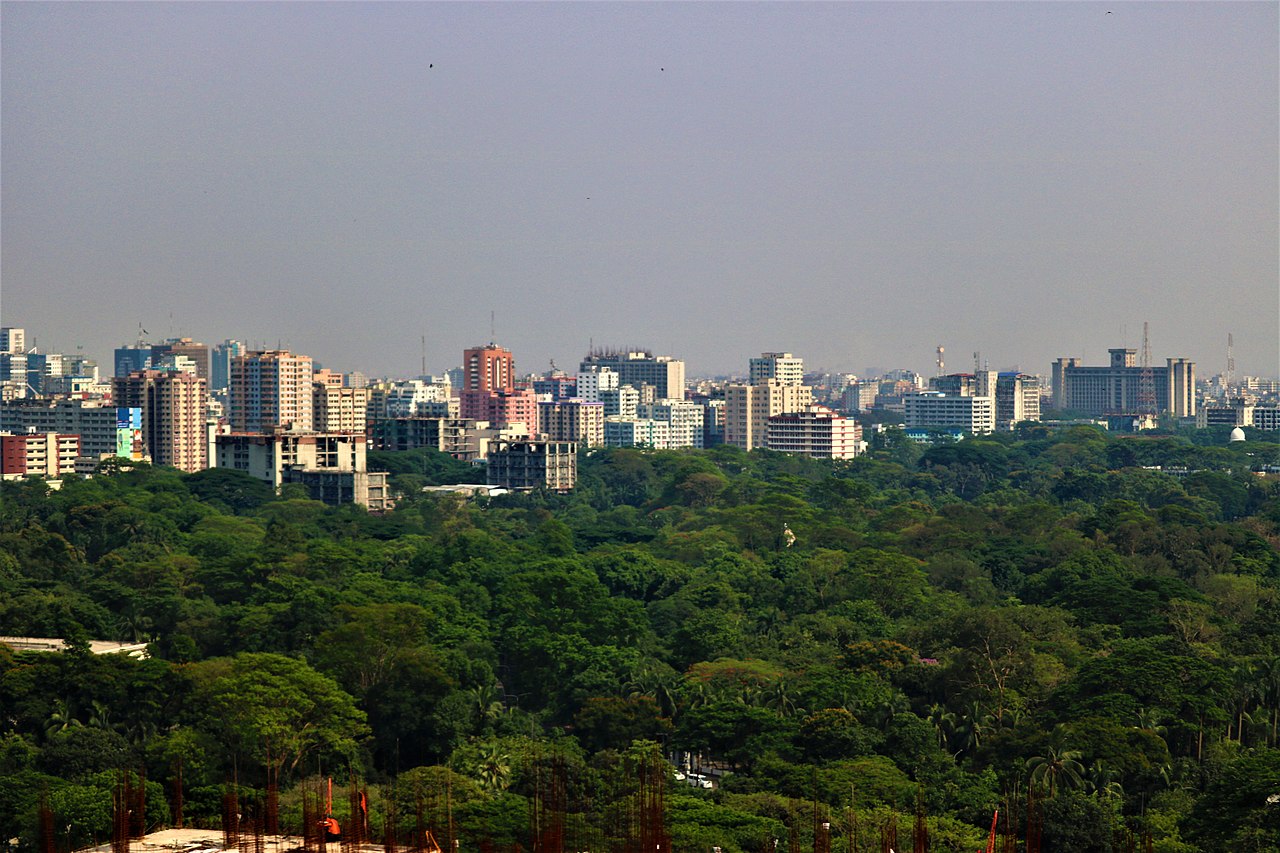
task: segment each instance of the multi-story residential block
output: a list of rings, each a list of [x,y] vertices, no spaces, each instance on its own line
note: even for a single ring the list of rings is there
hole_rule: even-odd
[[[599,400],[604,407],[605,417],[638,418],[638,408],[641,402],[641,393],[630,385],[623,385],[615,388],[604,389],[599,392]]]
[[[76,461],[80,454],[80,436],[72,434],[44,433],[26,433],[21,435],[0,434],[0,476],[7,480],[13,480],[34,477],[57,479],[75,472]]]
[[[464,349],[463,358],[464,379],[460,394],[460,414],[463,418],[486,420],[493,404],[493,394],[512,391],[515,387],[514,357],[510,351],[491,342],[489,345]]]
[[[576,396],[585,402],[594,403],[604,402],[601,395],[604,391],[617,390],[620,386],[618,373],[607,367],[594,366],[590,369],[581,371],[576,378]]]
[[[464,392],[460,413],[465,418],[488,421],[493,427],[504,428],[522,424],[526,430],[525,435],[531,435],[538,430],[538,404],[537,395],[530,389],[511,389],[503,391],[474,391]],[[466,415],[468,400],[473,415]]]
[[[784,385],[802,385],[804,378],[803,358],[794,357],[790,352],[767,352],[756,358],[749,359],[749,384],[756,385],[774,378]]]
[[[230,425],[233,432],[271,432],[277,428],[291,426],[309,429],[314,422],[312,387],[313,362],[310,356],[297,355],[281,350],[248,351],[231,359],[231,374],[228,392]]]
[[[841,417],[826,406],[811,405],[801,412],[783,413],[769,418],[766,425],[765,449],[823,459],[849,459],[859,455],[862,439],[860,425],[853,419]]]
[[[874,407],[879,389],[878,383],[870,382],[853,382],[846,385],[841,395],[840,407],[843,411],[851,413],[859,413],[868,411]]]
[[[135,407],[141,409],[142,439],[154,464],[170,466],[186,472],[196,472],[209,467],[209,425],[207,415],[207,382],[194,374],[178,370],[142,370],[113,380],[113,399],[120,407]]]
[[[668,438],[666,447],[671,448],[689,447],[700,448],[704,447],[704,409],[702,405],[693,401],[667,399],[640,405],[638,415],[642,418],[668,423]]]
[[[270,433],[230,433],[216,436],[216,466],[245,472],[272,485],[277,490],[285,484],[296,483],[305,487],[312,498],[333,505],[352,503],[363,505],[373,512],[390,508],[385,472],[368,472],[366,465],[366,437],[361,434],[329,434],[278,429]]]
[[[553,441],[572,441],[584,447],[596,447],[604,445],[604,405],[598,402],[592,403],[574,398],[556,401],[538,403],[539,419],[537,431]]]
[[[330,374],[321,381],[313,382],[313,429],[319,432],[333,433],[348,432],[365,433],[367,420],[368,389],[343,387],[341,374]],[[332,382],[334,376],[338,379],[338,385]]]
[[[140,407],[119,407],[110,401],[73,399],[45,400],[31,399],[0,404],[0,430],[16,434],[32,432],[43,433],[74,434],[80,436],[80,452],[83,457],[96,460],[116,455],[137,460],[145,458],[145,446],[141,440],[142,416]]]
[[[496,441],[489,451],[485,481],[490,485],[516,490],[543,490],[561,492],[571,491],[576,483],[576,443],[566,441],[533,440],[511,441]]]
[[[704,409],[703,422],[703,448],[709,448],[721,445],[725,442],[725,401],[721,398],[710,398],[701,401]]]
[[[611,447],[644,447],[654,449],[668,449],[670,445],[670,424],[664,421],[642,418],[626,418],[610,416],[605,418],[604,427],[604,437],[605,445]]]
[[[619,374],[619,385],[630,385],[637,389],[646,384],[654,387],[655,399],[683,399],[685,395],[685,363],[669,356],[655,356],[647,351],[598,351],[590,354],[580,363],[579,377],[595,368],[607,368]],[[583,396],[580,389],[579,396]]]
[[[1054,408],[1061,410],[1071,410],[1093,415],[1140,412],[1143,407],[1142,368],[1137,362],[1136,350],[1132,348],[1114,348],[1109,350],[1111,363],[1105,367],[1083,367],[1078,358],[1058,358],[1052,366]],[[1195,381],[1195,363],[1183,358],[1168,358],[1164,366],[1150,366],[1153,402],[1156,413],[1168,413],[1180,418],[1194,417],[1196,410]]]
[[[561,373],[554,375],[535,378],[530,384],[531,388],[539,397],[556,401],[566,400],[577,397],[575,378]]]
[[[805,411],[812,402],[812,389],[802,385],[785,385],[775,378],[755,385],[728,385],[725,390],[725,443],[747,450],[765,447],[766,426],[769,418],[782,413]]]
[[[909,429],[927,428],[947,430],[956,429],[973,434],[987,434],[993,432],[996,426],[995,401],[993,397],[953,395],[935,391],[928,391],[906,396],[904,402],[906,421],[905,426]]]

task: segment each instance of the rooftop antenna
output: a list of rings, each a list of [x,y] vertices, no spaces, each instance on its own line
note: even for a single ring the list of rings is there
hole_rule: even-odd
[[[421,375],[425,377],[427,375],[426,366],[425,341],[425,335],[421,335]]]
[[[1144,320],[1143,329],[1143,340],[1141,354],[1141,369],[1138,393],[1138,414],[1155,416],[1157,406],[1153,371],[1151,365],[1151,356],[1148,333],[1148,323]]]
[[[1228,390],[1232,386],[1234,381],[1235,365],[1233,350],[1233,336],[1229,332],[1227,344],[1227,360],[1226,381],[1225,383]]]
[[[491,343],[496,342],[495,321],[495,312],[491,310]]]
[[[936,349],[936,375],[939,376],[943,375],[945,367],[944,358],[944,348],[942,345],[938,345]]]
[[[981,366],[980,351],[973,351],[974,367],[974,371],[975,377],[981,370]]]

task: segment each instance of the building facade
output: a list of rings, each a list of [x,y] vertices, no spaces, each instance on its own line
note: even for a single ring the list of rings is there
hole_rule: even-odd
[[[194,374],[178,370],[142,370],[113,380],[113,399],[119,407],[139,408],[141,412],[141,437],[153,464],[169,466],[190,473],[209,468],[209,426],[207,414],[207,382]]]
[[[909,429],[922,429],[960,430],[966,433],[978,435],[994,432],[996,427],[995,402],[993,397],[953,395],[934,391],[927,391],[906,396],[904,400],[905,416],[905,426]]]
[[[851,459],[859,454],[862,438],[860,425],[853,419],[842,417],[827,407],[819,405],[811,405],[801,412],[783,413],[769,418],[766,426],[765,449],[822,459]]]
[[[572,441],[584,447],[604,446],[604,405],[598,402],[592,403],[577,399],[568,399],[563,401],[539,402],[537,431],[553,441]]]
[[[725,443],[747,450],[765,447],[765,434],[769,418],[783,413],[805,411],[812,402],[812,389],[802,385],[784,385],[775,378],[753,385],[728,385],[725,390]]]
[[[1110,364],[1104,367],[1082,366],[1079,358],[1059,358],[1052,364],[1053,397],[1054,407],[1059,410],[1070,410],[1092,415],[1138,413],[1143,409],[1143,368],[1137,363],[1136,350],[1132,348],[1114,348],[1109,350]],[[1157,414],[1167,413],[1179,418],[1194,417],[1196,413],[1195,378],[1195,363],[1185,358],[1168,358],[1164,366],[1151,366],[1151,402]]]
[[[56,479],[74,474],[77,460],[80,455],[80,437],[76,435],[52,433],[27,433],[20,435],[0,435],[0,476],[7,480],[36,476],[49,479]]]
[[[368,472],[366,465],[366,436],[278,430],[269,433],[235,433],[216,435],[216,466],[242,471],[269,484],[278,491],[285,484],[296,483],[306,487],[312,498],[333,505],[355,502],[373,511],[386,510],[389,504],[385,472]]]
[[[312,387],[313,362],[310,356],[297,355],[281,350],[250,351],[231,359],[231,374],[228,392],[230,425],[233,432],[271,432],[279,428],[295,427],[310,429],[314,422]]]
[[[656,356],[649,352],[642,351],[600,351],[588,355],[579,365],[579,377],[595,368],[608,368],[619,375],[619,385],[629,385],[639,390],[643,384],[653,386],[655,399],[685,399],[685,363],[670,356]]]
[[[486,476],[488,485],[517,490],[543,490],[561,492],[571,491],[576,483],[576,460],[577,448],[574,442],[542,440],[496,441],[489,451]]]
[[[749,384],[756,385],[774,378],[784,385],[802,385],[804,376],[803,359],[794,356],[788,352],[767,352],[756,358],[749,359]]]

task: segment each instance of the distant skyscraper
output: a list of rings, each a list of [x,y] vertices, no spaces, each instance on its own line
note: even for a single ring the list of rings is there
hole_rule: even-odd
[[[510,351],[491,342],[490,344],[466,349],[463,354],[464,381],[460,393],[460,414],[463,419],[489,420],[490,411],[494,404],[492,398],[500,392],[511,392],[514,388],[514,358]],[[536,402],[532,410],[533,422],[528,425],[530,430],[536,430]]]
[[[119,347],[114,350],[114,368],[113,377],[126,377],[135,371],[148,369],[152,364],[152,345],[139,343],[138,345]]]
[[[287,351],[251,351],[232,359],[229,392],[231,427],[233,431],[269,432],[278,427],[291,427],[309,430],[313,426],[312,360],[310,356],[295,355]]]
[[[749,384],[755,385],[770,379],[777,379],[782,385],[795,386],[803,384],[803,359],[794,356],[788,352],[767,352],[756,358],[751,358],[749,362]]]
[[[215,392],[226,390],[230,383],[230,359],[242,355],[247,351],[245,345],[237,340],[228,339],[221,344],[215,345],[212,349],[209,378],[211,390]]]
[[[25,329],[14,327],[0,327],[0,353],[25,353],[26,349],[25,342]]]
[[[151,362],[154,366],[159,364],[162,357],[166,355],[180,355],[188,357],[194,363],[197,375],[208,382],[211,378],[210,367],[210,351],[209,346],[186,337],[169,339],[162,343],[151,345]]]

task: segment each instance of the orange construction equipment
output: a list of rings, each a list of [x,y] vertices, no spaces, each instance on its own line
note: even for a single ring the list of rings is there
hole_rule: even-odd
[[[326,835],[327,840],[335,840],[340,838],[341,832],[339,823],[333,815],[332,799],[333,789],[333,784],[331,776],[328,781],[325,814],[326,816],[319,821],[319,825]]]

